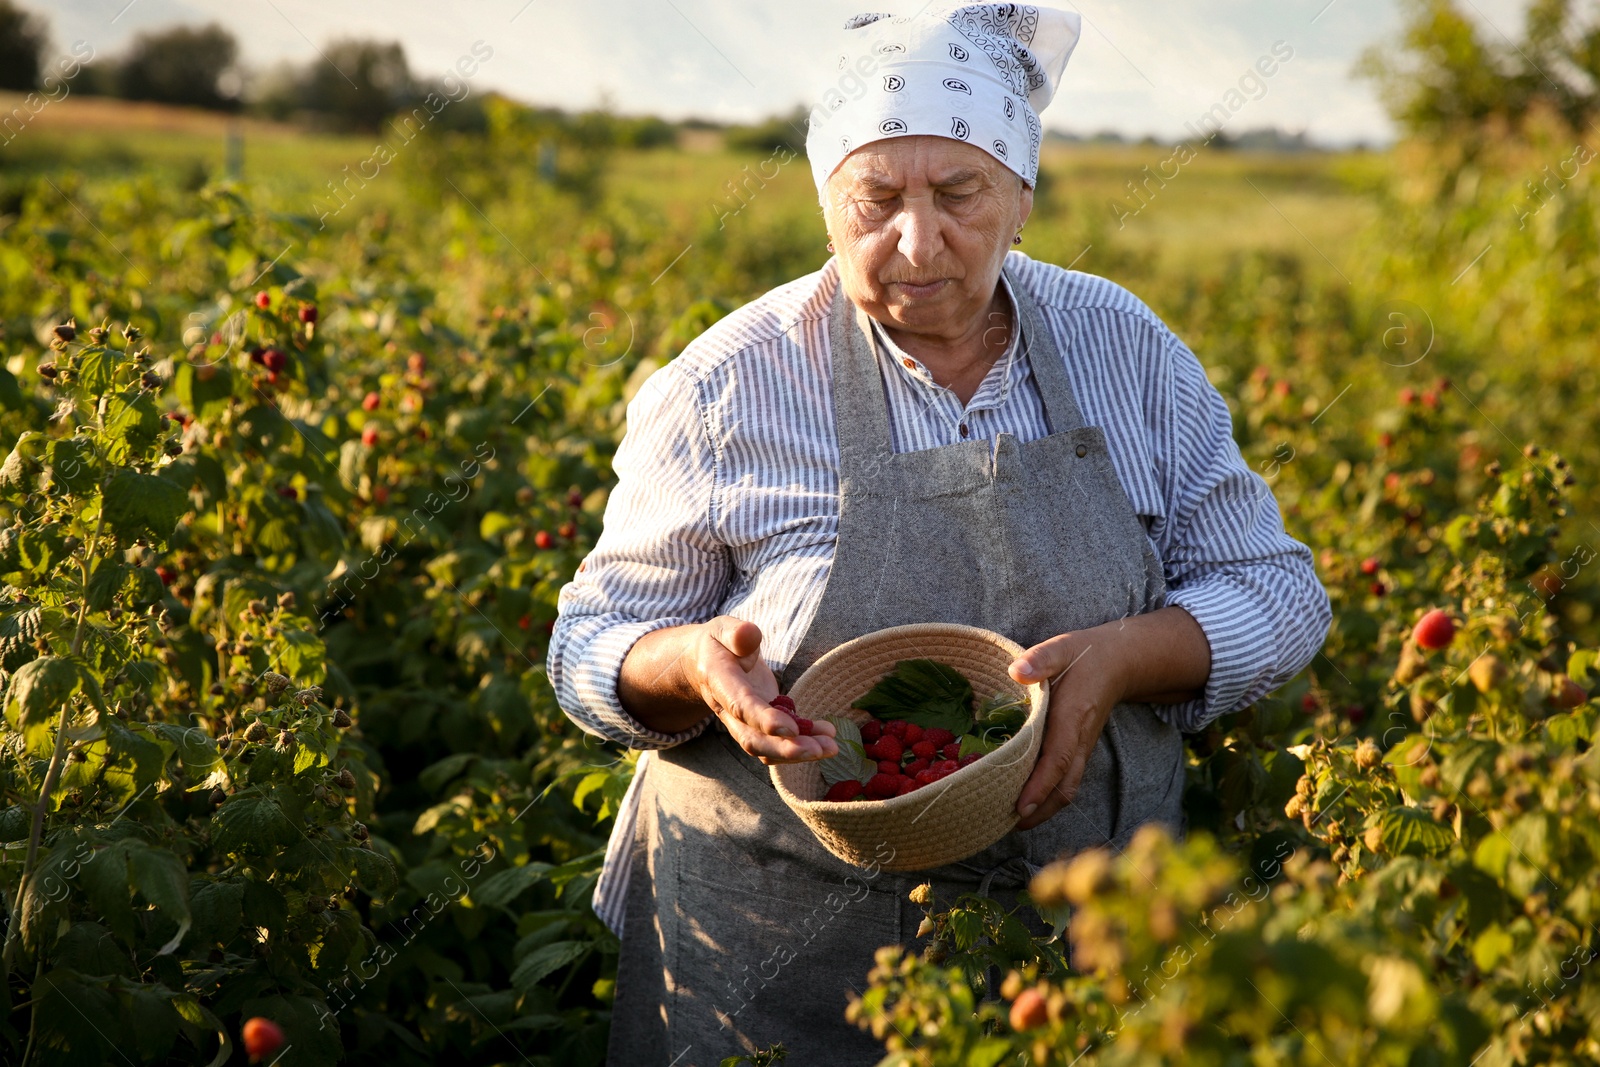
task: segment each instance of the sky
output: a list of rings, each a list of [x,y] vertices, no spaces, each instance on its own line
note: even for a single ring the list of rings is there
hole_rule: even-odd
[[[400,41],[416,74],[441,76],[478,44],[493,51],[470,81],[475,91],[496,90],[526,102],[574,109],[608,104],[619,112],[744,123],[780,113],[817,96],[817,74],[831,51],[829,42],[848,16],[864,11],[915,12],[923,0],[596,0],[578,3],[537,0],[113,0],[21,0],[20,5],[47,17],[57,53],[83,40],[99,55],[115,55],[139,32],[182,24],[221,23],[239,39],[243,60],[252,67],[318,61],[328,41],[350,37]],[[1174,142],[1276,45],[1293,53],[1230,120],[1229,132],[1273,125],[1328,145],[1387,142],[1395,133],[1370,83],[1350,73],[1364,48],[1394,40],[1402,24],[1399,0],[1140,0],[1136,2],[1053,1],[1083,16],[1083,32],[1054,101],[1041,116],[1047,129],[1082,135],[1104,130]],[[1461,7],[1481,23],[1486,38],[1519,37],[1525,0],[1463,0]]]

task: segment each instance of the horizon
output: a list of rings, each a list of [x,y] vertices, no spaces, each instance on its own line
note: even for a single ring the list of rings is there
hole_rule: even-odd
[[[698,119],[726,125],[754,124],[802,108],[830,34],[851,14],[875,6],[862,0],[829,0],[803,10],[777,5],[738,5],[728,0],[666,0],[665,5],[623,0],[581,11],[535,5],[532,0],[493,0],[467,8],[441,9],[413,0],[334,11],[305,0],[277,0],[242,10],[218,0],[68,0],[50,7],[26,0],[19,5],[49,24],[52,55],[85,40],[98,58],[122,53],[138,33],[217,22],[239,41],[241,65],[258,77],[282,63],[326,62],[325,45],[345,37],[399,42],[414,76],[438,77],[481,40],[494,51],[471,82],[473,93],[498,92],[528,106],[581,110],[607,108],[620,115],[653,115],[677,123]],[[1363,50],[1392,38],[1401,25],[1397,0],[1319,0],[1276,6],[1264,0],[1227,0],[1219,10],[1198,11],[1160,0],[1134,15],[1121,4],[1056,6],[1080,12],[1084,29],[1056,98],[1041,116],[1047,132],[1088,140],[1111,131],[1129,141],[1185,139],[1206,114],[1224,113],[1227,136],[1266,129],[1303,135],[1317,147],[1382,146],[1393,142],[1396,132],[1371,83],[1350,72]],[[1523,0],[1477,0],[1467,6],[1488,40],[1521,32]]]

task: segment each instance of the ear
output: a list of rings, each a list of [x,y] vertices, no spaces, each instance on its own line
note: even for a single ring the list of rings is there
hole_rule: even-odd
[[[1021,189],[1019,196],[1019,204],[1017,229],[1020,230],[1030,217],[1034,202],[1034,189],[1019,178]]]

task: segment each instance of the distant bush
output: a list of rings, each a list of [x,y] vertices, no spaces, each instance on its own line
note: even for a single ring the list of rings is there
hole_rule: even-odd
[[[0,0],[0,89],[23,91],[30,91],[37,87],[40,72],[41,56],[46,44],[47,30],[43,21],[18,9],[8,0]]]
[[[118,63],[114,81],[119,95],[125,98],[216,109],[232,109],[238,105],[237,73],[234,69],[238,53],[237,40],[217,23],[200,28],[180,27],[154,33],[143,33],[136,38],[129,53]],[[231,71],[234,75],[231,86],[225,78]]]
[[[729,128],[726,134],[725,143],[731,149],[768,153],[785,148],[797,153],[804,153],[808,118],[808,114],[803,108],[798,108],[786,116],[775,116],[761,123],[751,126],[737,126]]]

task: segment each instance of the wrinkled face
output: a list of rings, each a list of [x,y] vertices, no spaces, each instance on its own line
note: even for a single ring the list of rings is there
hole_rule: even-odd
[[[893,329],[955,340],[982,326],[999,278],[1004,256],[1032,209],[1033,193],[1019,177],[984,150],[952,138],[919,135],[890,138],[865,145],[849,154],[827,182],[822,199],[825,222],[834,243],[846,294],[869,314]]]

